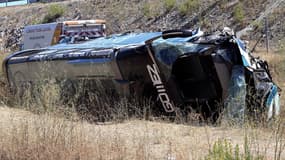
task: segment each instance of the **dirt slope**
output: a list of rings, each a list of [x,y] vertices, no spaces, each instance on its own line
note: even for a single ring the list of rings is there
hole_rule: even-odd
[[[205,0],[199,1],[193,0],[193,3],[189,3],[185,0],[176,1],[170,8],[166,1],[158,0],[147,0],[139,1],[137,0],[123,1],[112,0],[108,1],[86,0],[87,1],[73,0],[68,1],[43,4],[39,3],[23,6],[10,7],[6,8],[1,8],[0,13],[0,19],[2,23],[0,25],[0,31],[7,33],[1,36],[4,42],[12,35],[4,31],[22,27],[29,24],[41,23],[44,17],[48,12],[50,5],[56,4],[64,7],[64,14],[55,21],[78,19],[95,19],[97,18],[106,19],[108,26],[108,33],[115,33],[137,30],[150,31],[157,31],[169,29],[186,28],[193,28],[199,26],[206,28],[210,31],[220,29],[226,26],[232,27],[235,31],[239,31],[252,25],[253,31],[247,37],[249,40],[258,38],[263,30],[263,17],[267,16],[269,20],[269,27],[272,41],[271,45],[279,46],[284,38],[285,32],[285,27],[282,22],[285,20],[285,0],[279,0],[275,1],[271,0],[252,0],[248,1],[230,0],[219,0],[215,1],[211,0]]]

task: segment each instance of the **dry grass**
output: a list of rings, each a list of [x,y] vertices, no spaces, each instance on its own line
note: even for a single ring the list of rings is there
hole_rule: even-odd
[[[236,127],[223,126],[217,127],[205,125],[196,126],[192,124],[176,124],[158,120],[154,121],[139,120],[136,118],[129,118],[125,117],[120,123],[114,121],[98,124],[92,124],[79,120],[75,114],[65,114],[66,110],[58,110],[61,108],[55,103],[57,100],[57,88],[43,89],[49,92],[42,95],[44,100],[40,103],[34,104],[26,103],[26,109],[34,111],[41,111],[36,114],[21,109],[9,108],[4,106],[0,107],[0,160],[21,160],[27,159],[34,160],[72,159],[76,160],[105,159],[112,160],[123,159],[129,160],[136,159],[140,160],[155,159],[204,159],[211,151],[213,146],[217,141],[226,140],[234,146],[237,145],[240,147],[240,154],[247,154],[245,148],[249,148],[250,155],[253,157],[265,157],[262,159],[283,159],[285,157],[282,153],[284,146],[284,129],[283,123],[276,123],[282,125],[266,128],[259,127],[255,128],[250,126]],[[126,106],[121,106],[117,105],[116,107],[121,107],[123,112]],[[113,117],[121,117],[120,112]]]
[[[75,115],[68,115],[73,117],[67,117],[74,120],[67,120],[65,113],[60,113],[55,109],[46,109],[40,114],[34,114],[28,111],[21,109],[10,108],[2,106],[0,109],[0,159],[7,160],[32,159],[42,160],[53,159],[73,159],[78,160],[101,159],[136,159],[140,160],[151,159],[177,159],[181,160],[192,159],[203,159],[209,152],[217,140],[228,140],[231,144],[240,146],[241,154],[243,154],[243,148],[249,147],[251,155],[256,157],[263,156],[267,159],[274,159],[276,153],[280,153],[280,141],[282,149],[284,146],[283,141],[285,137],[283,133],[276,127],[271,127],[276,129],[271,130],[267,128],[253,128],[245,126],[243,128],[239,128],[224,126],[219,127],[207,126],[193,126],[193,124],[178,124],[155,121],[155,122],[127,118],[119,123],[113,122],[98,124],[91,124],[84,121],[80,121]],[[55,107],[53,101],[52,94],[45,94],[48,98],[49,102],[44,102],[37,106],[33,105],[29,110],[38,109],[42,108],[43,104],[50,107]],[[245,145],[245,137],[251,141]],[[285,158],[281,153],[281,157]]]
[[[63,118],[55,117],[49,114],[39,115],[34,115],[28,112],[22,110],[0,107],[0,114],[1,118],[0,125],[0,159],[7,160],[32,159],[79,159],[77,160],[92,159],[165,159],[172,157],[179,160],[188,159],[203,159],[208,153],[214,143],[221,139],[226,139],[233,144],[238,144],[241,148],[241,153],[244,146],[244,136],[248,137],[249,141],[248,146],[250,147],[252,155],[257,156],[261,155],[266,157],[266,159],[274,159],[276,139],[275,132],[268,129],[258,128],[231,128],[204,126],[196,126],[177,124],[170,124],[162,122],[155,122],[136,120],[127,120],[123,123],[114,123],[97,125],[79,121],[69,121]],[[284,140],[284,136],[278,136],[280,142]]]

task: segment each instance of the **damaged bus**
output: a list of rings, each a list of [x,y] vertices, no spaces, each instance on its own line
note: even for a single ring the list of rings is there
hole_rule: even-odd
[[[89,88],[88,92],[99,94],[103,92],[116,99],[124,97],[132,99],[134,97],[150,99],[153,103],[152,108],[162,114],[174,115],[179,112],[188,113],[194,112],[201,114],[203,118],[216,122],[222,116],[243,121],[246,115],[263,114],[268,120],[278,115],[280,111],[279,98],[280,90],[271,78],[267,62],[254,57],[249,51],[244,42],[236,37],[233,33],[226,30],[207,34],[196,28],[196,30],[170,30],[162,32],[134,33],[117,34],[99,38],[80,44],[60,44],[46,48],[22,51],[11,54],[3,61],[3,68],[8,82],[15,93],[20,93],[28,84],[31,86],[44,79],[53,79],[57,82],[68,84],[63,87],[71,96],[85,89],[78,86],[81,81],[87,84],[84,88]],[[87,108],[88,113],[93,114],[100,110],[94,103],[90,103]]]

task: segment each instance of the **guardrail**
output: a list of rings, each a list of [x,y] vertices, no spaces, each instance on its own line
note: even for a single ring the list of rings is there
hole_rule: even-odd
[[[31,2],[29,1],[31,0],[0,0],[0,7],[17,6],[15,5],[25,5]]]

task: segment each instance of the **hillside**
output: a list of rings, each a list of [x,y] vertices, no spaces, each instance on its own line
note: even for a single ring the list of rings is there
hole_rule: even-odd
[[[0,46],[11,49],[14,43],[20,40],[20,28],[26,25],[33,24],[42,23],[45,16],[52,11],[52,5],[62,6],[63,14],[52,20],[57,21],[80,19],[94,19],[98,18],[107,20],[107,25],[108,33],[114,33],[139,30],[144,31],[159,31],[169,29],[185,28],[188,29],[194,28],[199,26],[208,31],[213,31],[228,26],[232,28],[237,32],[251,28],[251,33],[243,32],[246,36],[243,36],[248,40],[254,40],[258,39],[263,31],[264,25],[264,17],[267,17],[269,22],[270,42],[274,49],[279,49],[283,47],[283,43],[285,32],[285,28],[283,24],[285,16],[285,4],[284,0],[252,0],[248,1],[230,0],[200,0],[202,1],[194,0],[155,0],[153,1],[149,0],[137,1],[139,0],[121,1],[114,0],[106,1],[85,0],[85,1],[75,0],[51,3],[35,3],[30,5],[4,8],[1,8],[0,15],[1,24],[0,25],[0,40],[2,36],[2,46],[0,41]]]

